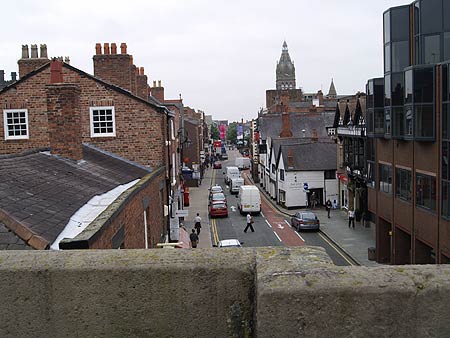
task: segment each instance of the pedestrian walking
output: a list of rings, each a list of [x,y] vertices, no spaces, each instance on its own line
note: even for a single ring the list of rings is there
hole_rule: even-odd
[[[201,216],[200,218],[199,213],[197,213],[196,217],[194,219],[194,227],[197,233],[197,235],[199,235],[201,230]]]
[[[195,231],[195,229],[192,229],[192,233],[190,234],[190,238],[191,246],[192,248],[196,248],[199,240],[199,238]]]
[[[349,229],[351,226],[351,224],[354,230],[355,226],[355,213],[353,209],[349,209],[348,214],[349,221],[348,224]]]
[[[316,205],[316,193],[314,192],[313,191],[310,197],[311,210],[312,209],[314,209]]]
[[[331,200],[329,198],[326,202],[325,206],[328,216],[329,219],[330,217],[330,213],[332,206]]]
[[[254,229],[252,225],[254,222],[253,218],[249,212],[246,217],[247,224],[244,230],[245,234],[247,231],[249,227],[251,231],[254,232]]]

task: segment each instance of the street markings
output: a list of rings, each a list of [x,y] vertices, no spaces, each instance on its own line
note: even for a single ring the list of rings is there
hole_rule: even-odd
[[[230,208],[232,212],[236,212],[236,207],[235,206],[231,206]]]
[[[280,242],[282,242],[281,238],[278,236],[278,234],[274,231],[275,236],[277,237]]]
[[[352,266],[356,266],[358,264],[356,264],[352,261],[348,259],[345,255],[342,254],[342,250],[333,243],[330,241],[323,235],[319,232],[319,236],[335,250],[342,258]]]
[[[291,228],[292,228],[291,224],[286,220],[284,220],[285,223]]]
[[[284,228],[279,222],[277,225],[279,229],[283,230]]]
[[[271,229],[272,227],[268,220],[266,218],[265,221],[268,225]]]
[[[306,243],[305,239],[296,231],[294,230],[295,233],[300,239]]]

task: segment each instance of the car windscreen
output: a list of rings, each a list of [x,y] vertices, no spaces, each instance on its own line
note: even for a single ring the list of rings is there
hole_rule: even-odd
[[[309,220],[315,220],[316,218],[315,214],[313,213],[302,213],[302,219]]]
[[[222,193],[216,193],[212,195],[212,200],[225,200],[225,195]]]

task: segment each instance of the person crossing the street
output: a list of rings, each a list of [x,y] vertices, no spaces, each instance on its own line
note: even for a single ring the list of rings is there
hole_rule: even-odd
[[[254,229],[252,225],[254,222],[253,218],[249,212],[246,217],[247,224],[244,230],[245,234],[247,231],[249,227],[251,231],[254,232]]]

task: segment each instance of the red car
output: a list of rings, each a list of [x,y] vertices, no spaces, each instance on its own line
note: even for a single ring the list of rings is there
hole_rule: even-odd
[[[222,201],[216,201],[218,202],[213,202],[209,207],[209,214],[211,217],[215,217],[220,216],[227,217],[228,215],[227,204]]]
[[[219,161],[215,161],[217,162],[214,162],[213,168],[216,169],[221,169],[222,167],[221,162]]]

